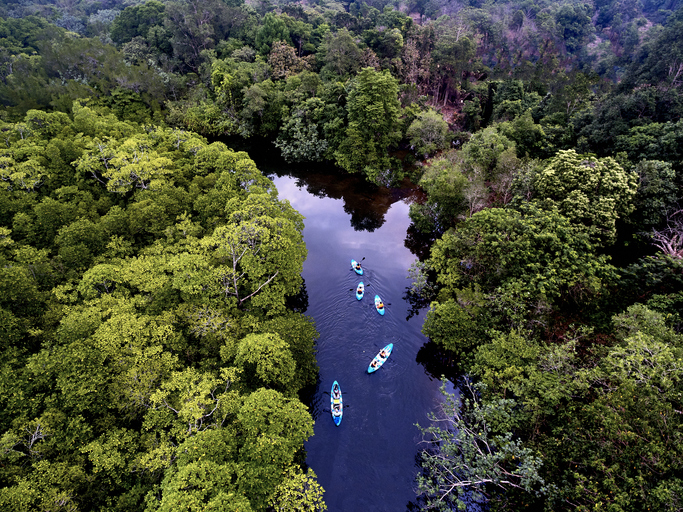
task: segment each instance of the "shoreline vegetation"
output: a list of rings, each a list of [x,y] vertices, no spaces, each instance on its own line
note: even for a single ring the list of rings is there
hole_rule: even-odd
[[[496,510],[679,510],[683,501],[683,196],[683,8],[678,0],[576,2],[535,0],[366,2],[201,0],[132,2],[79,0],[55,5],[7,0],[0,8],[0,401],[0,508],[17,511],[326,510],[321,486],[305,463],[303,444],[313,433],[313,419],[299,398],[317,379],[315,326],[298,305],[307,303],[300,273],[306,256],[302,216],[283,201],[246,152],[231,149],[219,140],[262,141],[289,163],[322,163],[390,188],[410,179],[424,191],[410,206],[413,233],[433,243],[417,256],[406,297],[415,308],[429,307],[423,330],[460,376],[460,398],[448,395],[433,424],[420,426],[426,445],[416,486],[420,508],[446,511],[477,502]]]

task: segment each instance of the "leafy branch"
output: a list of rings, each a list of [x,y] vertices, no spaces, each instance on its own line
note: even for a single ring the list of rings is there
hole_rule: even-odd
[[[417,477],[418,493],[426,497],[428,509],[449,511],[453,506],[464,508],[464,499],[480,502],[490,497],[490,488],[498,488],[502,490],[515,489],[538,493],[545,493],[544,483],[538,472],[543,462],[529,448],[525,448],[519,439],[513,439],[512,432],[497,433],[492,425],[504,416],[508,416],[515,402],[511,400],[501,400],[483,406],[473,385],[467,379],[461,391],[467,398],[449,394],[445,391],[445,381],[441,388],[445,398],[440,414],[430,416],[433,425],[427,428],[419,427],[423,435],[422,443],[430,446],[421,452],[423,473]]]

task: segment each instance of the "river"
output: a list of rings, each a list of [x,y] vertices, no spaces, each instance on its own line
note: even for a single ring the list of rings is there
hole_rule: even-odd
[[[271,176],[278,189],[280,198],[289,200],[294,208],[305,216],[304,238],[309,253],[302,270],[308,295],[307,315],[313,318],[320,335],[317,348],[320,375],[318,387],[312,394],[310,408],[315,421],[314,436],[306,443],[307,463],[316,473],[330,512],[388,511],[415,510],[415,477],[419,470],[416,457],[419,451],[421,435],[415,424],[428,425],[428,412],[435,410],[440,402],[440,381],[417,360],[424,360],[425,337],[420,333],[425,311],[407,320],[411,306],[403,299],[408,284],[408,270],[416,257],[406,246],[409,224],[409,204],[416,191],[409,189],[379,189],[354,176],[309,172],[304,181],[291,176]],[[345,406],[342,424],[335,427],[329,411],[329,390],[334,380],[340,381]],[[394,351],[385,365],[373,375],[366,371],[373,356],[388,343],[394,343]],[[378,315],[373,304],[374,294],[379,294],[387,304],[385,316]],[[362,302],[356,299],[354,289],[361,279],[368,286]],[[363,261],[364,275],[360,278],[350,267],[351,258]]]

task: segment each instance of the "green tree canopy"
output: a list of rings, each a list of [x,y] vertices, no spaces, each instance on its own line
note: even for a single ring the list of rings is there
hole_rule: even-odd
[[[338,165],[350,172],[361,172],[374,182],[388,184],[400,179],[401,175],[389,155],[389,148],[401,138],[398,119],[400,110],[398,99],[398,83],[388,72],[378,72],[372,68],[363,68],[356,77],[349,95],[347,104],[348,126],[345,137],[335,154],[335,158]]]
[[[436,273],[440,291],[426,318],[423,332],[438,343],[456,352],[467,366],[471,360],[471,348],[486,339],[484,332],[493,326],[508,329],[512,327],[537,330],[563,309],[594,300],[599,292],[615,278],[614,270],[606,257],[597,255],[588,235],[555,210],[546,211],[529,204],[520,210],[493,208],[480,211],[446,234],[434,244],[428,264]]]
[[[130,6],[123,9],[117,16],[112,23],[110,31],[110,35],[113,41],[120,44],[127,42],[138,36],[147,37],[149,29],[154,26],[162,24],[165,7],[162,3],[155,0],[150,0],[142,4]]]
[[[315,382],[317,371],[313,345],[318,334],[309,319],[287,308],[287,297],[301,292],[301,269],[307,252],[302,238],[303,220],[247,155],[184,130],[122,122],[104,108],[76,103],[70,116],[31,110],[22,123],[4,123],[3,179],[0,194],[0,396],[4,405],[0,414],[0,507],[15,510],[67,508],[71,510],[263,510],[271,503],[321,507],[322,490],[311,473],[304,476],[297,462],[305,440],[312,434],[313,419],[297,397],[302,387]],[[42,169],[39,185],[29,190],[19,184],[16,167],[28,161]]]
[[[597,159],[593,156],[581,155],[572,150],[559,152],[551,161],[549,165],[536,176],[534,185],[537,193],[536,200],[543,208],[550,209],[556,208],[575,224],[584,226],[593,241],[605,244],[613,243],[616,236],[616,220],[629,214],[633,209],[633,201],[637,188],[637,178],[634,172],[627,172],[612,158]]]

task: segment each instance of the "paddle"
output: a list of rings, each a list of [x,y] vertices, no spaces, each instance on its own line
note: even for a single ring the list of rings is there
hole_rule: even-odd
[[[357,289],[356,288],[353,288],[349,289],[349,291],[353,291]],[[370,286],[370,283],[366,284],[363,285],[366,287]]]
[[[325,413],[331,413],[331,409],[329,408],[324,408],[321,410]],[[350,404],[345,404],[344,403],[343,408],[347,408],[350,407]]]
[[[365,258],[364,256],[363,258],[356,263],[359,265],[360,265],[360,261],[361,262],[366,259]],[[355,271],[355,270],[353,267],[349,270],[354,271]]]
[[[330,395],[330,392],[328,391],[322,391],[322,394]],[[348,394],[350,394],[350,392],[348,391],[344,391],[343,393],[343,397],[344,396]]]

